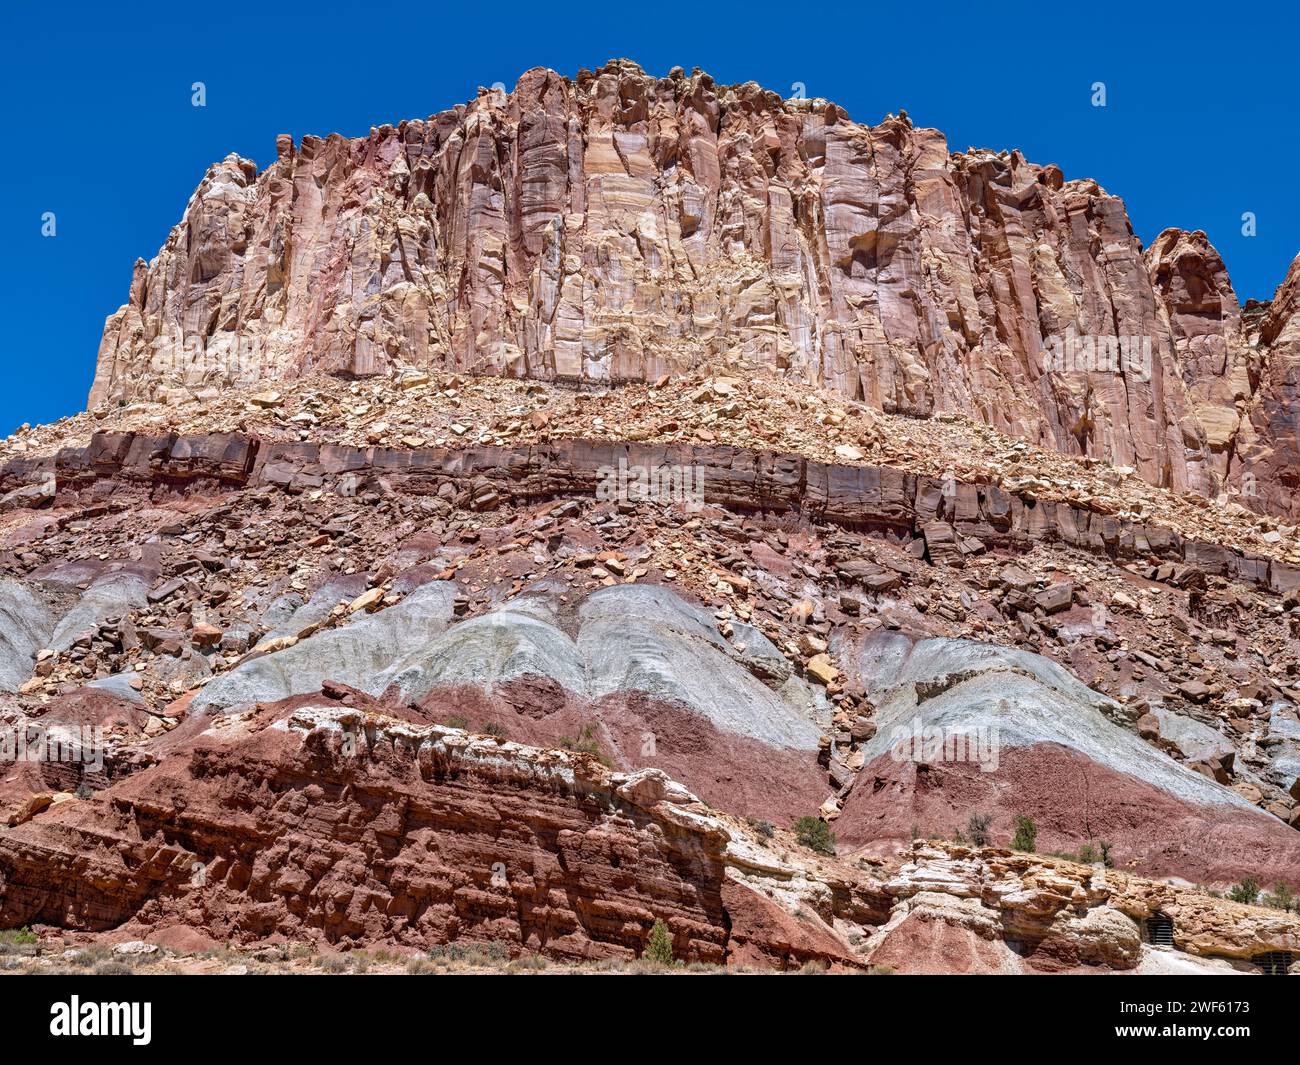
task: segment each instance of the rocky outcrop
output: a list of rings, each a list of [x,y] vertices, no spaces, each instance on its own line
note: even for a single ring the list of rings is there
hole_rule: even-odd
[[[876,633],[839,657],[849,671],[858,671],[874,704],[876,733],[857,755],[864,763],[835,823],[840,838],[856,846],[909,836],[964,833],[971,810],[989,816],[987,831],[997,838],[1011,839],[1018,815],[1034,819],[1040,850],[1071,852],[1106,841],[1121,861],[1150,875],[1179,875],[1195,882],[1223,884],[1253,875],[1266,883],[1294,880],[1300,871],[1300,834],[1259,811],[1239,793],[1151,748],[1132,727],[1132,710],[1087,688],[1054,662],[1014,649],[954,640],[912,641],[899,633]]]
[[[679,960],[797,965],[810,961],[861,967],[862,962],[833,926],[866,912],[872,888],[869,878],[850,872],[833,877],[834,892],[803,862],[766,861],[778,884],[799,879],[816,914],[797,921],[727,873],[734,863],[743,877],[756,872],[743,833],[657,769],[615,774],[586,754],[532,748],[508,741],[376,713],[361,694],[334,687],[327,696],[306,697],[205,723],[207,727],[174,736],[171,755],[86,802],[68,799],[0,835],[0,925],[54,924],[71,929],[158,937],[180,926],[245,943],[281,936],[343,946],[383,942],[409,947],[489,940],[559,958],[637,957],[656,918],[668,923]],[[729,908],[736,910],[743,937],[731,951]]]
[[[10,579],[0,579],[0,692],[14,692],[30,677],[34,656],[48,638],[54,622],[50,609],[44,600],[21,582]]]
[[[1222,263],[1202,235],[1167,231],[1144,256],[1119,198],[1012,152],[951,152],[940,131],[914,128],[904,113],[865,127],[825,100],[784,100],[752,83],[720,87],[705,73],[651,77],[627,61],[569,79],[541,68],[525,73],[511,94],[482,90],[476,100],[430,118],[377,128],[361,139],[280,136],[276,161],[264,171],[234,155],[209,169],[156,259],[135,264],[128,302],[106,322],[90,404],[209,393],[226,382],[286,378],[317,371],[354,375],[417,373],[432,367],[588,384],[670,377],[702,363],[765,368],[909,415],[961,410],[1018,436],[1135,469],[1152,483],[1214,496],[1231,484],[1258,504],[1293,513],[1275,485],[1293,442],[1286,298],[1250,346]],[[1140,351],[1117,370],[1077,361],[1079,352]],[[1241,484],[1243,450],[1253,453],[1248,472],[1269,489],[1250,495]]]
[[[1204,431],[1207,462],[1221,484],[1232,482],[1240,493],[1242,467],[1236,456],[1255,435],[1241,415],[1258,389],[1262,354],[1250,345],[1242,329],[1241,311],[1223,262],[1204,234],[1166,229],[1146,252],[1146,263],[1163,324],[1172,340],[1176,364],[1182,368],[1193,415]]]
[[[233,156],[210,169],[156,260],[137,264],[127,304],[107,322],[89,411],[51,426],[21,429],[0,448],[0,930],[27,924],[45,939],[201,950],[223,940],[249,952],[485,944],[485,959],[636,960],[661,919],[679,961],[742,967],[920,972],[1237,972],[1300,950],[1300,919],[1285,910],[1300,872],[1300,552],[1295,431],[1300,259],[1271,304],[1240,303],[1206,234],[1169,229],[1143,251],[1117,198],[1014,153],[957,152],[901,115],[862,127],[834,105],[615,62],[570,80],[539,69],[460,108],[356,138],[282,138],[267,170]],[[1273,909],[1226,902],[1212,891],[1253,876]],[[1042,855],[1000,849],[1032,826]]]
[[[1248,406],[1244,415],[1251,425],[1239,447],[1243,500],[1262,510],[1293,516],[1300,512],[1300,423],[1297,416],[1297,396],[1300,389],[1300,257],[1296,258],[1271,303],[1255,310],[1250,334],[1267,356],[1260,368],[1260,380],[1255,401]]]
[[[722,445],[659,445],[587,440],[558,440],[539,446],[393,449],[263,441],[236,433],[148,436],[131,433],[95,433],[84,447],[62,449],[55,455],[12,459],[0,467],[0,488],[55,476],[59,491],[91,503],[107,499],[116,488],[145,491],[224,487],[271,486],[295,493],[327,487],[346,496],[386,486],[429,497],[449,489],[467,493],[465,502],[477,510],[489,510],[506,501],[531,501],[569,496],[593,498],[605,470],[626,465],[698,470],[705,501],[742,511],[777,513],[792,511],[850,527],[879,530],[919,540],[934,560],[953,561],[992,546],[1060,542],[1111,557],[1168,559],[1186,562],[1206,572],[1243,580],[1283,593],[1300,587],[1300,566],[1110,513],[1110,508],[1038,498],[1032,488],[1013,492],[991,484],[960,483],[890,467],[827,462]]]
[[[1152,948],[1145,945],[1141,922],[1158,913],[1172,920],[1173,949],[1200,958],[1224,959],[1237,964],[1239,971],[1253,971],[1252,960],[1271,952],[1294,952],[1300,941],[1300,915],[1242,905],[1211,896],[1205,892],[1141,879],[1112,869],[1020,853],[931,842],[914,843],[909,858],[884,887],[897,902],[888,923],[872,936],[870,963],[907,972],[1003,973],[1074,970],[1084,966],[1133,971],[1146,966]]]
[[[315,691],[329,678],[347,676],[349,684],[396,707],[416,706],[437,719],[473,722],[534,744],[582,746],[626,770],[655,767],[668,771],[717,807],[786,824],[826,799],[825,772],[816,765],[819,737],[830,722],[830,702],[809,682],[788,677],[778,691],[768,687],[753,662],[719,634],[712,617],[665,588],[637,585],[602,588],[576,604],[567,604],[563,584],[541,585],[478,617],[452,623],[454,584],[438,580],[413,591],[395,606],[252,656],[199,691],[188,704],[191,713],[215,714]],[[765,782],[752,777],[757,765],[764,766]]]
[[[503,945],[508,956],[534,952],[565,960],[640,957],[655,919],[668,924],[677,960],[764,967],[986,972],[1133,971],[1145,966],[1141,921],[1157,912],[1173,919],[1175,950],[1245,964],[1270,951],[1296,950],[1300,916],[1235,904],[1114,870],[1028,854],[917,841],[898,864],[814,855],[770,827],[761,831],[712,809],[657,768],[615,773],[584,753],[542,749],[391,714],[342,684],[327,684],[322,692],[183,727],[167,741],[162,759],[89,798],[37,795],[0,834],[0,922],[138,942],[308,943],[336,949],[381,944],[417,951],[448,943]]]
[[[531,445],[395,449],[270,440],[239,433],[142,435],[105,433],[49,456],[12,459],[0,469],[0,487],[32,480],[57,486],[52,501],[5,515],[2,563],[38,590],[58,589],[46,634],[17,661],[18,720],[93,683],[148,707],[154,732],[171,729],[182,712],[215,713],[310,693],[337,679],[400,707],[495,727],[536,746],[593,743],[622,770],[658,766],[719,808],[781,824],[821,809],[845,841],[895,848],[914,830],[952,832],[975,810],[994,815],[998,839],[1010,839],[1015,814],[1030,812],[1054,849],[1111,841],[1126,862],[1222,885],[1245,875],[1294,878],[1298,733],[1293,712],[1296,570],[1267,539],[1258,554],[1127,517],[1131,510],[931,477],[885,466],[830,462],[730,446],[562,439]],[[907,633],[969,636],[913,677],[923,709],[955,727],[1005,723],[999,773],[970,764],[922,765],[889,757],[889,735],[910,709],[879,690],[882,641],[911,645]],[[703,470],[702,513],[596,498],[601,470],[623,463],[679,466]],[[1071,673],[1039,656],[991,646],[998,640],[1052,653]]]
[[[271,702],[319,690],[326,678],[346,677],[351,685],[378,695],[387,685],[385,675],[394,662],[424,650],[448,624],[453,614],[454,587],[448,582],[433,582],[418,589],[391,608],[369,615],[362,613],[346,625],[312,634],[315,621],[295,628],[293,635],[273,636],[257,645],[260,653],[250,656],[244,663],[207,685],[193,700],[193,709],[239,707],[246,708],[260,702]]]
[[[412,952],[463,939],[568,959],[635,958],[655,917],[668,921],[679,958],[769,968],[880,966],[903,971],[1206,971],[1289,948],[1290,918],[1265,909],[1224,910],[1207,890],[1174,899],[1148,880],[1120,893],[1089,865],[982,850],[918,857],[917,835],[969,836],[972,813],[986,819],[980,837],[1005,844],[1023,813],[1036,821],[1039,849],[1106,854],[1119,869],[1222,886],[1249,875],[1270,886],[1298,883],[1300,552],[1285,525],[1194,497],[1177,497],[1092,461],[1052,455],[956,417],[911,423],[803,386],[698,375],[689,394],[666,383],[593,393],[528,382],[429,374],[422,384],[317,378],[170,409],[140,404],[23,435],[0,466],[0,603],[15,619],[0,656],[15,691],[0,694],[0,737],[102,728],[94,756],[21,763],[0,774],[0,920],[71,938],[262,944],[307,939],[326,950],[384,943]],[[1233,322],[1260,329],[1260,309],[1233,310],[1212,253],[1194,236],[1161,238],[1155,276],[1182,359],[1216,360]],[[895,731],[911,721],[952,731],[997,727],[994,748],[894,759]],[[618,466],[693,471],[700,497],[601,488]],[[1136,942],[1143,914],[1183,907],[1197,955]],[[840,856],[813,852],[788,829],[809,814],[828,821]],[[790,411],[788,436],[765,429]]]

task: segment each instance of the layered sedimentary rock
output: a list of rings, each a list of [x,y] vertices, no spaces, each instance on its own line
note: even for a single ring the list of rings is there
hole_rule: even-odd
[[[86,931],[116,930],[156,936],[180,927],[246,943],[280,935],[342,945],[385,942],[414,947],[489,940],[569,959],[640,956],[655,919],[667,922],[681,960],[728,962],[733,907],[741,930],[742,959],[794,965],[811,960],[861,967],[862,961],[831,926],[872,914],[879,886],[849,870],[831,879],[839,890],[807,881],[810,870],[775,859],[755,859],[743,839],[732,856],[732,828],[659,770],[614,774],[586,754],[550,751],[376,713],[362,695],[335,687],[330,694],[208,720],[171,738],[171,754],[90,802],[66,802],[0,837],[0,925],[48,923]],[[825,913],[799,924],[738,879],[761,874],[777,884],[802,876],[805,900]]]
[[[830,706],[818,688],[792,674],[780,652],[755,631],[744,654],[719,635],[710,616],[668,590],[651,586],[608,587],[570,605],[564,584],[540,585],[474,619],[452,622],[453,584],[435,581],[413,592],[395,607],[252,658],[206,686],[189,704],[189,711],[208,714],[236,710],[318,690],[326,679],[345,675],[353,685],[396,706],[417,706],[437,718],[494,723],[511,736],[546,747],[577,743],[603,751],[621,768],[663,768],[718,808],[786,823],[826,798],[825,773],[815,764],[819,737],[829,722]],[[766,686],[757,675],[785,678],[777,691]],[[751,776],[755,765],[764,765],[764,780]]]
[[[1246,821],[1241,840],[1277,820],[1294,824],[1300,733],[1294,725],[1296,567],[1276,558],[988,485],[938,484],[932,477],[725,447],[572,440],[530,446],[407,449],[342,447],[210,433],[204,436],[98,434],[85,445],[0,467],[0,490],[25,482],[56,485],[52,509],[17,509],[4,516],[1,563],[23,578],[7,588],[41,626],[24,646],[11,648],[9,688],[20,698],[65,698],[80,684],[152,706],[155,729],[175,722],[170,702],[183,695],[192,711],[235,710],[316,690],[338,678],[399,705],[428,705],[475,723],[502,723],[513,736],[544,746],[591,735],[624,769],[646,765],[643,737],[660,738],[654,763],[723,809],[780,822],[822,808],[829,799],[845,814],[836,830],[856,842],[901,842],[912,828],[949,831],[963,823],[969,806],[998,814],[1009,835],[1015,797],[1041,812],[1045,837],[1065,848],[1106,838],[1120,843],[1128,860],[1224,883],[1245,873],[1288,875],[1291,833],[1278,837],[1281,850],[1260,863],[1236,844],[1215,850],[1219,865],[1205,866],[1197,842],[1204,819],[1144,771],[1164,763],[1133,755],[1153,747],[1236,791],[1194,805],[1224,805],[1208,822],[1231,835],[1246,803],[1271,817]],[[978,766],[944,766],[926,778],[953,784],[950,802],[942,787],[914,796],[911,763],[894,764],[854,718],[868,712],[882,629],[994,639],[1049,652],[1111,697],[1074,697],[1065,713],[1040,714],[1040,690],[1026,691],[1011,715],[1024,727],[1013,743],[1009,727],[1004,779],[1016,778],[1014,797],[1005,787],[996,803]],[[705,471],[702,516],[593,500],[600,470],[622,461]],[[1073,780],[1117,772],[1097,793],[1123,796],[1132,790],[1161,810],[1158,829],[1090,817],[1042,784],[1066,772]],[[953,725],[980,708],[980,683],[953,686]],[[1025,672],[995,658],[977,662],[985,686]],[[823,769],[819,740],[854,729],[852,753],[841,747]],[[1077,711],[1099,711],[1110,723],[1089,735],[1070,731]],[[1040,558],[1034,572],[997,561],[1027,552]],[[1223,628],[1248,617],[1249,647]],[[702,567],[688,561],[702,535],[711,559]],[[1066,565],[1078,583],[1052,578],[1050,567]],[[680,552],[655,547],[681,531]],[[889,782],[854,790],[853,779]]]
[[[1016,971],[1146,968],[1137,910],[1045,859],[962,858],[973,882],[892,868],[912,832],[953,834],[972,812],[990,814],[992,838],[1006,842],[1016,813],[1035,817],[1043,849],[1110,842],[1118,866],[1225,885],[1248,874],[1283,884],[1300,880],[1294,794],[1300,733],[1294,714],[1296,586],[1288,563],[1079,505],[906,472],[725,446],[562,440],[517,447],[365,448],[216,434],[103,434],[57,453],[16,458],[0,471],[0,490],[50,485],[0,514],[3,606],[13,620],[0,728],[103,729],[102,763],[25,762],[0,773],[0,923],[154,942],[310,940],[323,949],[385,943],[416,951],[447,942],[493,942],[566,959],[636,957],[655,918],[668,922],[679,958],[741,965]],[[1237,961],[1290,947],[1291,919],[1250,910],[1244,919],[1204,895],[1171,900],[1200,921],[1185,949]],[[890,758],[893,730],[916,715],[926,723],[962,728],[1000,722],[998,766]],[[702,506],[597,498],[598,470],[619,460],[705,468]],[[820,813],[831,822],[842,858],[815,855],[786,831],[796,818]],[[1116,697],[1085,686],[1049,653]]]
[[[264,441],[239,433],[151,436],[132,433],[96,433],[82,446],[35,458],[15,458],[0,467],[0,491],[19,494],[30,483],[50,483],[90,504],[119,491],[256,486],[280,488],[292,493],[326,488],[348,496],[387,485],[430,497],[445,490],[467,491],[472,509],[489,510],[506,501],[593,497],[605,471],[624,465],[698,471],[702,500],[743,511],[795,512],[850,527],[871,528],[920,541],[935,561],[960,560],[972,539],[983,547],[1058,541],[1109,556],[1173,559],[1285,593],[1300,587],[1300,566],[1248,550],[1236,549],[1164,526],[1113,516],[1107,508],[1040,499],[1032,489],[1016,493],[991,484],[960,483],[890,467],[828,462],[731,446],[630,444],[597,440],[560,440],[538,447],[370,448]]]
[[[1013,434],[1136,469],[1153,483],[1213,496],[1231,488],[1250,504],[1293,514],[1294,503],[1277,486],[1294,448],[1292,371],[1295,343],[1290,282],[1258,330],[1246,327],[1220,259],[1201,234],[1167,232],[1144,254],[1120,201],[1089,180],[1066,181],[1058,167],[1031,164],[1017,152],[952,152],[938,130],[914,128],[904,114],[864,127],[824,100],[783,100],[751,83],[724,88],[700,72],[655,78],[622,60],[570,80],[547,70],[529,70],[510,94],[484,90],[470,104],[358,138],[280,137],[276,161],[264,170],[233,155],[210,169],[157,258],[136,265],[128,302],[106,325],[90,403],[184,396],[227,381],[291,377],[313,371],[366,375],[439,368],[594,384],[657,379],[707,361],[791,375],[904,414],[965,411]],[[1123,349],[1140,356],[1100,367],[1091,353]]]
[[[1300,834],[1258,811],[1237,792],[1153,749],[1132,730],[1131,710],[1089,689],[1054,662],[1015,649],[944,639],[915,642],[898,633],[876,633],[843,652],[846,668],[859,670],[876,706],[876,734],[862,752],[864,766],[835,826],[844,841],[866,845],[917,833],[944,836],[965,831],[970,810],[988,815],[993,834],[1011,837],[1017,816],[1031,816],[1039,834],[1037,845],[1047,852],[1069,851],[1104,840],[1149,874],[1176,875],[1201,883],[1232,881],[1248,866],[1267,883],[1289,879],[1300,866]]]
[[[306,941],[320,948],[386,944],[413,951],[445,943],[496,943],[512,954],[535,952],[566,960],[639,957],[655,920],[666,922],[679,960],[789,968],[812,962],[846,970],[873,966],[910,972],[1134,971],[1148,964],[1140,922],[1158,913],[1172,920],[1177,951],[1239,964],[1300,945],[1300,919],[1129,876],[1115,870],[1002,851],[915,842],[899,867],[816,856],[711,809],[660,770],[614,773],[586,754],[542,749],[386,713],[360,693],[332,683],[318,694],[183,725],[166,743],[161,759],[87,801],[62,801],[0,834],[0,922],[167,943]]]
[[[479,943],[571,961],[639,958],[661,919],[678,960],[743,966],[932,971],[1228,971],[1291,964],[1300,921],[1285,910],[1300,870],[1300,546],[1287,522],[1234,507],[1293,514],[1300,259],[1271,304],[1241,303],[1205,234],[1167,230],[1144,252],[1114,196],[1012,153],[958,152],[902,115],[861,127],[835,106],[617,62],[569,80],[543,70],[449,112],[354,139],[282,138],[267,170],[233,156],[210,170],[157,259],[137,265],[128,304],[108,321],[88,413],[5,440],[0,505],[0,928],[30,925],[44,938],[327,950]],[[1254,877],[1260,906],[1228,904],[1212,892]],[[1052,858],[1000,849],[1031,826]]]
[[[1012,973],[1068,970],[1083,966],[1142,972],[1251,972],[1253,960],[1274,951],[1293,952],[1300,943],[1300,918],[1288,913],[1235,904],[1204,893],[1138,878],[1102,866],[1059,861],[1034,855],[919,842],[884,888],[896,902],[889,921],[872,936],[871,963],[906,973]],[[1144,924],[1156,915],[1169,922],[1171,944],[1154,948],[1144,944]]]
[[[1036,817],[1046,846],[1068,849],[1106,839],[1135,867],[1223,884],[1248,873],[1284,881],[1300,876],[1300,836],[1285,825],[1290,805],[1256,806],[1292,787],[1285,701],[1271,704],[1280,731],[1260,736],[1274,759],[1266,780],[1240,765],[1222,783],[1159,752],[1138,734],[1138,709],[1101,695],[1043,656],[966,640],[914,640],[892,627],[863,629],[844,616],[824,644],[811,632],[774,642],[752,624],[717,617],[666,586],[615,583],[611,571],[635,578],[615,552],[584,560],[604,586],[579,595],[573,577],[582,566],[580,523],[553,533],[556,559],[575,559],[552,578],[519,581],[470,618],[463,589],[481,578],[448,565],[457,559],[430,530],[395,546],[380,533],[364,555],[396,578],[373,589],[367,575],[337,572],[307,593],[262,594],[275,562],[223,557],[203,548],[163,511],[158,519],[181,549],[163,561],[147,521],[141,535],[152,556],[124,562],[62,561],[32,570],[32,587],[11,581],[10,593],[39,611],[74,669],[93,647],[108,661],[145,667],[152,692],[182,698],[155,707],[159,726],[187,735],[210,720],[310,695],[338,678],[395,711],[491,726],[531,744],[599,750],[622,770],[664,769],[717,808],[783,825],[820,808],[845,844],[891,850],[915,832],[960,829],[971,810],[989,814],[996,832],[1010,836],[1017,813]],[[382,453],[323,455],[305,444],[253,456],[250,441],[226,436],[187,440],[105,439],[60,460],[55,480],[84,505],[109,493],[121,502],[155,493],[200,503],[214,485],[256,495],[245,505],[285,504],[263,530],[296,518],[296,491],[334,489],[332,511],[349,504],[339,477],[358,479],[346,492],[368,491],[367,468],[388,469],[384,483],[447,512],[444,489],[470,502],[484,481],[502,477],[497,508],[585,483],[592,463],[610,456],[589,444],[556,454],[532,475],[522,456],[488,450],[391,463]],[[913,512],[923,494],[909,478],[851,468],[824,468],[812,481],[842,485],[826,495],[844,512],[926,548],[934,523],[918,529]],[[780,478],[780,464],[731,449],[697,456],[728,465],[727,500],[756,506],[807,490],[808,475]],[[997,730],[993,764],[945,752],[896,759],[898,737],[914,724],[957,732]],[[1235,742],[1197,720],[1158,707],[1157,738],[1186,761],[1219,763]],[[787,564],[768,550],[728,587],[777,589]],[[902,578],[846,555],[828,566],[889,595]],[[247,572],[247,605],[211,626],[232,590],[207,572]],[[77,788],[80,778],[65,771],[10,790],[17,802],[45,787]],[[131,672],[93,680],[117,699],[132,699]],[[1036,595],[1055,612],[1071,604],[1071,587],[1057,584]],[[71,688],[39,721],[82,720],[68,703]],[[550,548],[520,557],[506,573],[523,573],[552,557]],[[110,719],[128,722],[127,745],[140,741],[140,722],[116,705]],[[37,674],[16,673],[14,687],[54,693]],[[211,528],[244,524],[226,503]],[[335,519],[317,539],[323,547],[350,525]],[[569,500],[543,506],[576,517],[582,508]],[[33,588],[64,596],[57,614]],[[169,748],[167,740],[139,749],[146,760]],[[1256,789],[1250,799],[1222,785],[1231,781]],[[520,547],[514,533],[489,558]],[[1090,618],[1078,634],[1106,633]],[[1041,522],[1020,535],[1048,536]],[[1268,566],[1253,576],[1268,589]],[[807,655],[802,673],[788,655]]]

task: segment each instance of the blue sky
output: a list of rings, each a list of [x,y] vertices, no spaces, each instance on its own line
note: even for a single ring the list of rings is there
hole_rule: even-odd
[[[215,4],[51,5],[9,0],[0,37],[0,93],[5,115],[5,157],[0,168],[0,308],[6,328],[0,433],[83,409],[104,319],[125,300],[133,261],[154,256],[208,165],[233,150],[266,166],[273,158],[276,133],[364,135],[372,125],[429,115],[472,97],[480,84],[513,83],[530,66],[548,66],[566,74],[624,55],[656,74],[699,65],[724,83],[752,79],[787,96],[797,81],[868,123],[904,107],[917,125],[940,127],[953,147],[1019,148],[1035,163],[1057,162],[1068,178],[1089,176],[1126,200],[1137,233],[1147,244],[1166,226],[1205,230],[1224,255],[1240,298],[1269,298],[1300,248],[1300,212],[1294,198],[1300,166],[1300,95],[1295,90],[1297,18],[1281,6],[1114,5],[837,4],[410,4]],[[191,107],[191,84],[206,83],[207,107]],[[55,212],[58,236],[41,236],[42,214]],[[1092,85],[1106,83],[1107,107],[1091,106]],[[1255,213],[1258,235],[1243,237],[1241,216]]]

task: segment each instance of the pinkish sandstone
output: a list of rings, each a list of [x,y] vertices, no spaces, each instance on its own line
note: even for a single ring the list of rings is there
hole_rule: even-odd
[[[1292,281],[1257,330],[1246,328],[1221,260],[1202,235],[1168,230],[1144,253],[1120,201],[1089,180],[1066,180],[1058,167],[1031,164],[1019,152],[951,151],[939,130],[914,128],[905,114],[865,127],[825,100],[784,100],[752,83],[721,87],[704,73],[653,78],[628,61],[569,79],[543,69],[528,71],[511,94],[482,90],[476,100],[429,118],[373,129],[367,138],[279,138],[277,161],[265,170],[233,155],[210,169],[157,258],[136,265],[128,302],[106,325],[90,404],[137,398],[178,398],[235,380],[282,379],[317,371],[354,375],[411,374],[434,368],[583,383],[655,380],[704,363],[765,368],[860,398],[881,409],[919,415],[955,410],[1050,447],[1133,468],[1152,483],[1211,496],[1231,490],[1249,505],[1296,513],[1279,480],[1296,441],[1287,369],[1294,345]],[[1117,341],[1145,354],[1151,371],[1125,360],[1120,372],[1053,372],[1052,352],[1094,353]]]

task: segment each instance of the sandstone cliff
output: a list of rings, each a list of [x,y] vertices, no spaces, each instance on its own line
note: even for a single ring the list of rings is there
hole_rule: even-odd
[[[918,415],[959,410],[1034,442],[1132,467],[1154,484],[1216,496],[1227,488],[1280,513],[1293,513],[1290,496],[1277,488],[1294,443],[1290,364],[1296,356],[1296,269],[1260,329],[1248,330],[1220,258],[1201,233],[1166,232],[1144,253],[1118,197],[1011,152],[952,152],[939,130],[914,128],[905,114],[865,127],[825,100],[784,100],[752,83],[723,88],[702,72],[654,78],[624,60],[571,79],[540,68],[526,73],[511,94],[482,90],[476,100],[430,118],[373,129],[366,138],[280,137],[276,162],[264,170],[234,155],[209,169],[158,257],[136,265],[128,303],[107,321],[90,403],[185,396],[206,385],[319,371],[366,375],[434,368],[590,383],[658,379],[706,361],[764,369],[826,386],[884,409]],[[1090,357],[1115,341],[1146,352],[1150,371],[1133,358],[1111,371],[1054,372],[1051,351]]]

